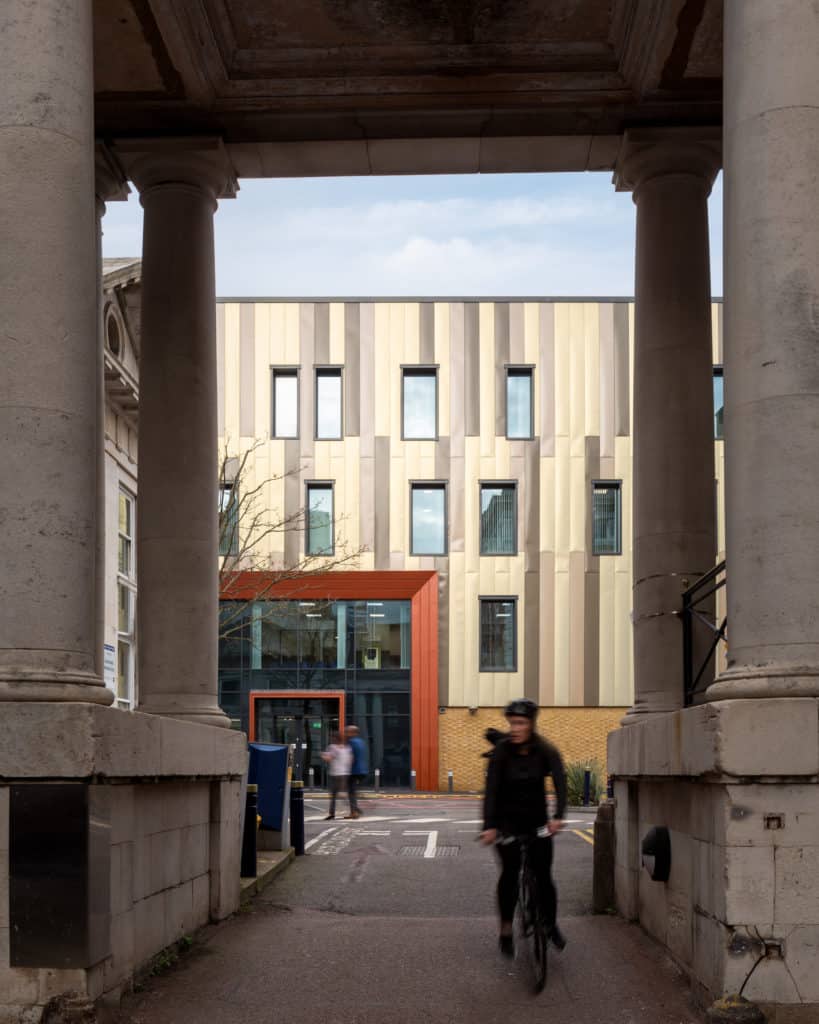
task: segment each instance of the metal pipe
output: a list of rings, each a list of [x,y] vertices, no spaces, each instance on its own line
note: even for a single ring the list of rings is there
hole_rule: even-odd
[[[374,787],[376,790],[380,790],[381,772],[377,767],[374,771]]]
[[[410,788],[414,791],[417,787],[417,781],[416,772],[414,769],[410,771]]]
[[[452,770],[447,771],[448,785],[448,792],[453,794],[454,790],[454,774]]]

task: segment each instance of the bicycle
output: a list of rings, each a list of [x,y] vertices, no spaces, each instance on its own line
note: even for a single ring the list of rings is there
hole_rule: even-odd
[[[521,861],[518,882],[518,894],[513,925],[515,956],[529,977],[534,994],[542,992],[546,984],[548,968],[548,928],[539,897],[537,877],[529,862],[529,845],[536,839],[550,835],[545,827],[532,835],[514,836],[499,840],[500,844],[518,842],[521,849]]]

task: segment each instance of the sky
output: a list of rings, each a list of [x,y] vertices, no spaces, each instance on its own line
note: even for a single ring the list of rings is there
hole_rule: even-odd
[[[633,296],[635,215],[631,194],[615,192],[609,173],[418,176],[243,180],[236,199],[222,201],[215,217],[217,295],[270,297],[495,296]],[[103,225],[103,247],[106,258],[141,255],[141,209],[134,191],[127,202],[109,202]],[[709,200],[713,296],[722,295],[722,180],[720,175]]]

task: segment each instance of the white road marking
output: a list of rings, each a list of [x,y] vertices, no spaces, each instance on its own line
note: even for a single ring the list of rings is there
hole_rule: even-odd
[[[432,818],[408,818],[396,819],[403,823],[414,824],[422,824],[439,823],[451,821],[451,819],[444,817],[436,817]]]
[[[387,836],[391,835],[391,831],[358,831],[355,835],[362,836]]]
[[[402,834],[406,836],[411,835],[420,835],[427,836],[430,834],[429,830],[422,830],[420,831],[414,830],[410,831],[404,831]]]
[[[426,848],[424,854],[424,859],[435,858],[438,832],[434,830],[428,834]]]
[[[305,844],[305,851],[323,839],[327,837],[337,830],[334,826],[325,830]]]

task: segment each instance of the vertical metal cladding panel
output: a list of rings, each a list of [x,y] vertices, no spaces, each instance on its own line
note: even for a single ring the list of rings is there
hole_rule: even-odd
[[[374,564],[376,570],[390,569],[390,437],[375,437],[374,479]]]
[[[221,302],[216,306],[216,333],[217,355],[217,425],[218,435],[224,438],[226,426],[225,395],[225,325],[226,321],[225,304]]]
[[[506,387],[507,365],[510,361],[510,303],[496,302],[494,306],[495,377],[495,434],[499,437],[506,437]]]
[[[480,436],[480,349],[479,330],[480,308],[478,302],[466,302],[464,306],[464,346],[465,392],[464,404],[465,414],[465,436]]]
[[[255,356],[256,334],[256,307],[255,303],[243,302],[240,307],[239,387],[240,385],[239,406],[240,436],[245,437],[253,437],[255,433]]]
[[[344,303],[345,327],[345,348],[344,352],[345,364],[343,374],[343,399],[345,423],[344,433],[348,436],[357,436],[360,432],[360,314],[361,307],[359,303]]]
[[[438,783],[438,643],[437,634],[438,612],[438,582],[433,574],[430,580],[412,597],[412,764],[416,771],[418,788],[424,790],[436,790]]]
[[[435,337],[434,306],[433,302],[424,302],[419,304],[419,316],[420,320],[419,331],[419,363],[428,365],[435,362]]]
[[[625,302],[613,303],[614,351],[615,400],[615,431],[617,436],[627,436],[630,432],[630,394],[631,388],[630,377],[629,304]]]
[[[326,302],[314,304],[314,361],[316,365],[324,365],[330,362],[330,305]]]

